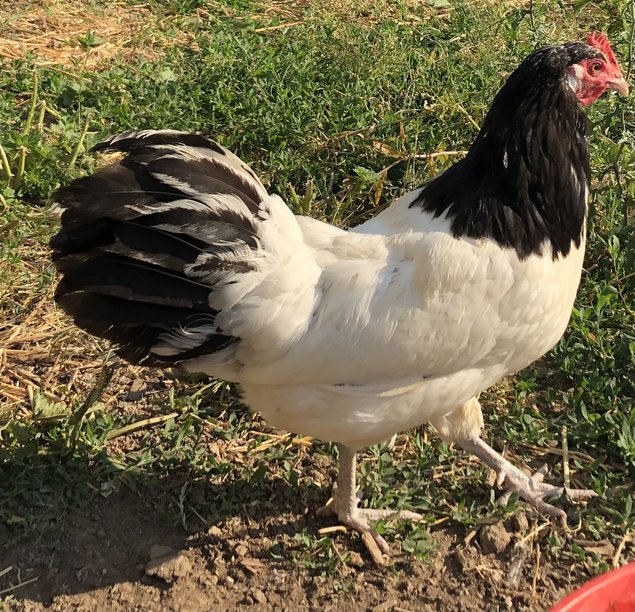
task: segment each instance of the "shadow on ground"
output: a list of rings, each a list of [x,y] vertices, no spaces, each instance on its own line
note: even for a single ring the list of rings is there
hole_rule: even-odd
[[[181,465],[167,478],[146,482],[138,475],[134,481],[135,491],[121,482],[114,488],[102,476],[113,469],[105,455],[100,460],[83,463],[75,457],[68,463],[52,461],[48,458],[32,458],[28,466],[19,456],[1,466],[6,479],[0,487],[0,496],[5,500],[0,527],[1,563],[0,592],[11,592],[10,609],[92,609],[136,609],[164,609],[166,596],[177,609],[208,609],[212,602],[208,595],[196,600],[197,588],[233,584],[227,566],[240,557],[240,565],[249,576],[255,574],[269,561],[275,565],[276,543],[280,538],[292,539],[295,533],[307,527],[306,502],[326,501],[318,492],[267,476],[255,484],[233,479],[221,484],[211,484],[200,474],[193,474],[189,466]],[[184,481],[188,483],[188,499],[212,506],[215,525],[211,526],[200,514],[184,526],[177,521],[185,515],[178,506],[179,498],[165,493],[182,490]],[[31,471],[39,488],[26,492],[14,492],[9,485],[12,474],[24,482],[25,471]],[[252,556],[237,546],[254,538],[270,543]],[[175,584],[182,585],[178,596],[173,593]],[[91,484],[99,480],[103,483],[99,488]]]

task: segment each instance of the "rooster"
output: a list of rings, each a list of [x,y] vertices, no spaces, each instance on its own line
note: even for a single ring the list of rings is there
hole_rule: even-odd
[[[591,104],[608,89],[627,96],[628,87],[605,34],[591,33],[586,43],[576,42],[542,48],[527,56],[499,91],[467,156],[425,185],[406,194],[374,218],[348,231],[292,212],[278,195],[269,194],[252,169],[228,150],[203,135],[166,130],[129,131],[109,138],[93,149],[125,153],[123,160],[58,190],[54,199],[62,209],[61,228],[51,241],[53,261],[61,277],[54,298],[83,330],[116,343],[118,354],[131,363],[157,367],[179,367],[241,384],[245,402],[275,427],[338,443],[340,471],[329,508],[345,526],[371,534],[382,551],[388,553],[388,543],[371,528],[372,521],[390,516],[417,520],[418,513],[359,508],[355,475],[357,451],[422,423],[431,423],[442,439],[476,455],[498,473],[498,482],[542,512],[562,518],[566,513],[543,499],[563,494],[564,488],[544,483],[542,473],[527,476],[483,441],[480,392],[544,355],[563,335],[572,310],[583,263],[590,174],[583,107]],[[573,499],[593,496],[591,490],[566,490]]]

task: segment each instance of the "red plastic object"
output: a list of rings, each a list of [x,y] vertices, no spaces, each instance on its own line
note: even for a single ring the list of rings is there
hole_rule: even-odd
[[[575,591],[553,607],[549,612],[635,612],[635,561],[593,579]]]

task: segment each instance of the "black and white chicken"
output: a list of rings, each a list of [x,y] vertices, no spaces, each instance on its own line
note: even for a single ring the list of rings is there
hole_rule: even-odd
[[[467,156],[424,186],[404,195],[373,219],[349,231],[291,212],[279,196],[269,194],[254,172],[234,154],[202,135],[171,131],[131,131],[111,137],[94,148],[124,152],[125,159],[59,190],[54,198],[63,211],[60,232],[52,239],[53,259],[61,277],[54,298],[81,329],[115,342],[119,355],[133,363],[158,367],[179,367],[241,384],[245,402],[274,426],[339,444],[340,470],[331,508],[342,523],[362,532],[370,531],[384,553],[389,548],[368,522],[392,514],[391,510],[359,509],[355,481],[356,451],[414,426],[431,422],[441,437],[474,454],[499,473],[499,482],[541,511],[564,518],[564,512],[543,500],[564,490],[523,474],[480,438],[483,421],[478,396],[485,389],[544,355],[563,336],[582,274],[590,174],[583,106],[591,104],[608,88],[626,96],[629,89],[605,35],[591,34],[586,42],[540,48],[523,61],[499,91]],[[567,490],[570,497],[589,497],[593,491]],[[401,512],[401,517],[418,519],[417,513]]]

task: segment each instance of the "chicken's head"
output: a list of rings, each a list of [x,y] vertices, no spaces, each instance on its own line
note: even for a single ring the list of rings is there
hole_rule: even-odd
[[[578,63],[571,65],[568,73],[569,81],[580,103],[584,105],[590,105],[596,100],[608,89],[613,89],[619,94],[624,96],[628,94],[629,88],[606,35],[602,33],[592,32],[587,39],[587,44],[600,52],[596,57],[583,59]]]

